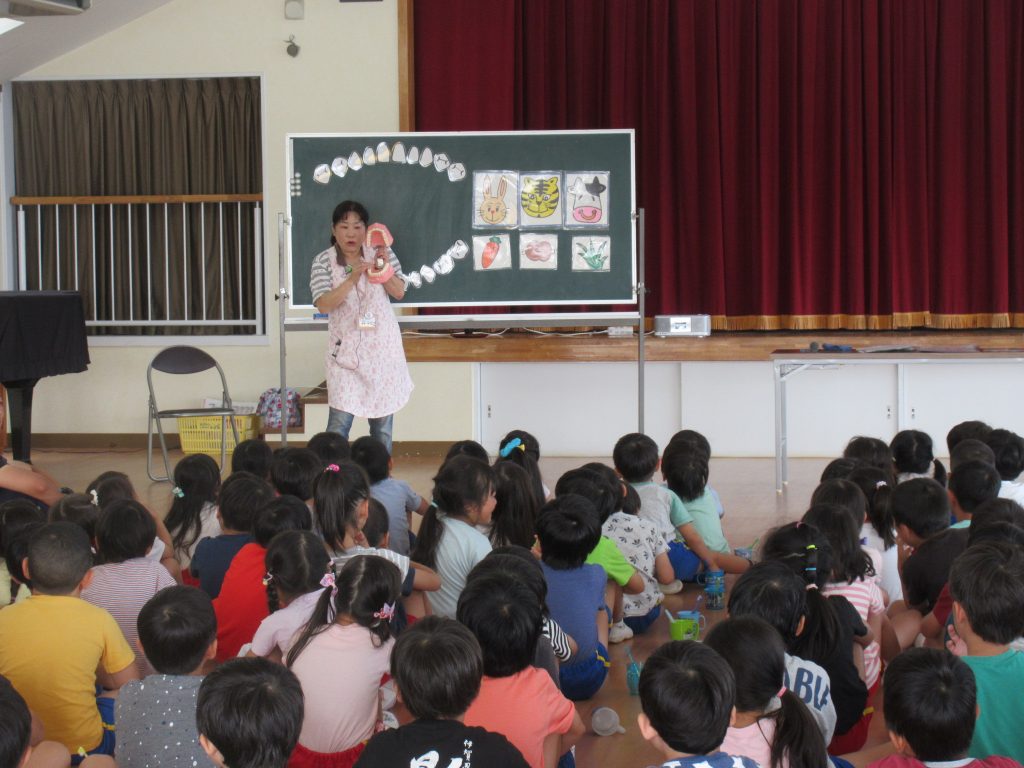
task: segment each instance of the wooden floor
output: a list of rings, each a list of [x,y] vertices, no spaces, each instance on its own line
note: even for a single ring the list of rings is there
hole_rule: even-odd
[[[722,524],[732,546],[748,546],[772,527],[797,518],[804,512],[826,459],[790,459],[790,485],[782,495],[774,491],[774,462],[769,459],[713,459],[711,467],[711,484],[719,493],[727,511]],[[668,621],[658,621],[645,635],[611,648],[612,665],[606,685],[591,701],[577,705],[589,732],[577,747],[577,764],[582,767],[629,768],[660,764],[659,755],[642,739],[635,721],[639,710],[639,699],[629,695],[625,680],[628,647],[638,662],[647,658],[658,646],[668,640]],[[170,505],[170,484],[149,482],[144,451],[106,452],[35,450],[32,461],[53,475],[61,483],[81,491],[98,473],[115,468],[130,475],[141,500],[162,515]],[[440,463],[441,455],[406,454],[397,446],[393,475],[410,483],[416,491],[429,497],[432,477]],[[617,711],[627,733],[609,737],[599,737],[589,731],[590,713],[598,706],[609,706]],[[542,459],[542,471],[547,485],[553,488],[560,474],[594,459],[611,463],[608,457]],[[672,611],[693,607],[698,587],[689,584],[682,593],[666,597],[665,606]],[[875,719],[869,745],[885,739],[880,717]],[[706,611],[708,627],[725,617],[723,612]],[[179,458],[180,454],[172,456],[172,465]]]

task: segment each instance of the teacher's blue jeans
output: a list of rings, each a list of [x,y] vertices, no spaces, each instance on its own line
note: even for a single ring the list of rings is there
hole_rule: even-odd
[[[390,455],[392,447],[393,414],[382,417],[368,419],[370,435],[384,444]],[[335,432],[348,439],[354,418],[353,414],[329,407],[329,417],[326,431]]]

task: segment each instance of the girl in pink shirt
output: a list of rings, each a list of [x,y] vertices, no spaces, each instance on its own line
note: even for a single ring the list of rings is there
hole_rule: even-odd
[[[764,768],[818,768],[828,764],[824,739],[813,717],[800,697],[785,688],[785,645],[779,633],[765,621],[752,615],[725,620],[713,628],[704,642],[725,659],[734,673],[736,684],[735,719],[728,729],[720,750],[727,754],[749,757]]]
[[[355,763],[368,740],[379,727],[379,688],[382,676],[388,672],[393,644],[391,622],[400,593],[400,576],[397,567],[381,557],[361,554],[348,560],[336,579],[330,574],[324,576],[325,589],[316,604],[309,622],[301,629],[285,660],[301,683],[305,703],[303,724],[298,743],[289,762],[289,768],[348,768]]]
[[[252,640],[249,656],[262,656],[281,662],[289,649],[297,632],[307,624],[324,589],[320,582],[330,570],[330,561],[321,539],[310,531],[284,531],[272,539],[265,555],[266,572],[263,578],[270,615],[263,619]]]

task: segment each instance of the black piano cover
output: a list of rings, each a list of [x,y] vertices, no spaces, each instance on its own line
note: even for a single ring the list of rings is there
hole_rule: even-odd
[[[87,341],[82,297],[79,293],[68,291],[25,291],[21,292],[0,292],[0,381],[7,382],[85,371],[90,362]]]

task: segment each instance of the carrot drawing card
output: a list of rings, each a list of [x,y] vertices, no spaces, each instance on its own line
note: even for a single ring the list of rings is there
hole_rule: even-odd
[[[495,271],[511,269],[512,265],[510,241],[510,237],[507,233],[473,236],[473,247],[474,269],[478,271]]]

